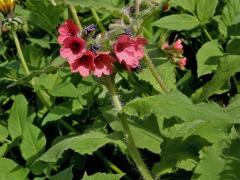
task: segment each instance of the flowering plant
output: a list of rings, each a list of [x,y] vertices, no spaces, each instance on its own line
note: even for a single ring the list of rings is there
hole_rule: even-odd
[[[239,138],[240,86],[240,41],[239,24],[240,0],[221,1],[213,0],[123,0],[28,0],[24,1],[10,0],[0,0],[0,163],[0,180],[51,179],[67,180],[78,179],[114,179],[142,179],[146,180],[161,179],[214,179],[239,179],[240,142]]]

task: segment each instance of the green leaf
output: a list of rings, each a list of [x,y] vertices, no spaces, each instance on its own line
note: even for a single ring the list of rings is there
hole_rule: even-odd
[[[161,128],[165,127],[164,126],[163,122],[171,123],[171,118],[175,117],[179,119],[184,122],[191,122],[195,123],[194,120],[201,120],[205,127],[198,128],[200,126],[192,127],[196,129],[192,129],[188,135],[192,135],[192,131],[200,133],[210,142],[215,142],[223,138],[228,133],[231,126],[232,116],[230,116],[219,106],[213,103],[209,103],[205,104],[204,103],[198,104],[192,104],[191,100],[177,91],[173,91],[168,94],[164,96],[162,95],[153,96],[139,99],[133,101],[124,106],[120,114],[122,113],[142,119],[151,115],[152,114],[156,115],[156,116]],[[174,133],[183,133],[181,132],[184,126]],[[209,133],[209,127],[213,131]],[[161,120],[165,117],[165,121]],[[193,124],[189,124],[189,126],[193,126]],[[209,123],[211,126],[207,127]]]
[[[228,31],[228,29],[233,23],[234,25],[234,21],[239,14],[240,14],[240,10],[239,5],[240,7],[240,1],[238,0],[230,0],[226,1],[226,4],[223,10],[222,14],[217,20],[219,24],[219,30],[224,36],[226,38],[228,34],[230,35]]]
[[[29,21],[30,21],[30,24],[37,26],[40,28],[41,28],[53,36],[55,36],[54,33],[58,25],[61,23],[60,18],[63,11],[63,9],[61,6],[57,6],[53,7],[51,3],[47,0],[27,0],[26,7],[31,10]]]
[[[213,15],[214,17],[216,6],[217,8],[218,0],[210,0],[212,1],[206,0],[198,0],[197,3],[197,15],[199,19],[202,24],[208,23],[211,17],[212,19]]]
[[[72,180],[73,176],[72,170],[72,166],[68,168],[67,168],[53,176],[50,177],[50,180]]]
[[[91,154],[99,148],[105,145],[105,144],[112,143],[120,144],[124,146],[122,142],[119,140],[114,140],[110,138],[105,134],[100,132],[95,132],[91,131],[91,132],[69,138],[63,140],[52,147],[46,152],[37,160],[40,160],[46,162],[55,162],[60,158],[64,151],[70,149],[81,154]]]
[[[3,143],[0,147],[0,157],[4,157],[8,150],[8,145],[6,142],[4,145]]]
[[[161,152],[161,161],[158,163],[154,165],[153,172],[158,176],[168,173],[176,172],[176,168],[179,168],[184,169],[188,171],[192,171],[193,169],[197,164],[198,156],[198,152],[202,147],[206,145],[205,141],[199,137],[195,136],[192,136],[183,141],[181,138],[171,139],[165,139],[161,146],[162,151]]]
[[[196,0],[172,0],[171,2],[170,0],[170,5],[174,7],[179,6],[188,11],[192,13],[194,13],[196,5]]]
[[[29,163],[33,162],[36,158],[38,158],[40,154],[44,151],[46,143],[46,139],[44,135],[41,130],[37,127],[29,123],[26,123],[23,135],[22,140],[20,147],[23,158]]]
[[[215,144],[209,148],[204,150],[206,152],[203,152],[201,156],[201,160],[195,170],[194,173],[193,179],[201,180],[210,179],[218,180],[227,179],[237,180],[240,176],[239,167],[240,169],[240,160],[239,162],[240,157],[239,153],[240,149],[240,140],[238,139],[231,139],[233,140],[228,139],[220,142],[217,144]]]
[[[57,85],[52,88],[54,89],[49,90],[49,94],[50,92],[53,96],[58,97],[77,97],[77,91],[75,87],[71,82],[65,81],[65,82],[57,84]]]
[[[83,8],[91,8],[100,9],[104,8],[106,10],[111,12],[114,11],[121,11],[121,10],[123,6],[123,2],[120,0],[86,0],[65,0],[66,3],[75,6],[79,6]]]
[[[224,167],[223,160],[220,158],[219,157],[221,154],[222,147],[226,146],[225,143],[226,142],[220,142],[216,144],[215,144],[209,148],[205,148],[201,154],[201,159],[199,163],[194,172],[193,180],[194,179],[202,180],[209,179],[218,179],[220,180],[219,174],[222,170]]]
[[[44,51],[38,47],[30,45],[23,47],[23,53],[26,60],[28,64],[32,66],[33,67],[35,67],[40,68],[43,63],[44,65],[44,61],[43,59],[44,55]]]
[[[42,39],[34,38],[27,38],[27,40],[29,40],[33,45],[37,45],[43,48],[51,49],[50,48],[50,43],[48,38],[40,38]]]
[[[217,69],[215,74],[213,78],[201,88],[197,90],[196,94],[193,97],[194,99],[198,101],[200,100],[204,100],[209,97],[215,94],[220,94],[227,91],[229,89],[230,83],[230,77],[234,75],[235,73],[240,72],[240,62],[239,60],[240,56],[234,55],[228,55],[224,57],[223,57],[220,62]]]
[[[135,119],[134,121],[129,121],[129,125],[132,135],[137,147],[139,148],[146,149],[154,153],[159,154],[161,150],[160,149],[160,145],[163,141],[163,140],[159,132],[159,126],[155,116],[149,116],[144,119],[144,121],[139,121]],[[115,121],[109,125],[116,131],[123,131],[121,123],[119,121]]]
[[[158,66],[157,65],[157,69],[167,86],[171,89],[176,89],[176,84],[175,69],[174,65],[168,61],[168,62],[162,64]],[[139,79],[150,83],[153,87],[156,90],[163,93],[163,92],[156,80],[152,75],[150,70],[148,69],[150,68],[145,68],[144,70],[139,73],[138,74]]]
[[[240,94],[235,95],[231,100],[230,103],[225,110],[231,115],[235,117],[236,119],[236,123],[239,124],[240,122],[240,112],[239,114],[240,110]]]
[[[19,95],[17,96],[16,96],[13,104],[11,108],[10,115],[8,121],[8,128],[10,135],[12,139],[13,140],[18,137],[22,135],[26,124],[28,120],[27,116],[28,108],[28,103],[24,96],[23,95]]]
[[[68,102],[64,103],[63,103],[59,105],[57,105],[50,109],[49,113],[47,114],[43,120],[42,125],[43,126],[47,124],[49,122],[55,121],[61,119],[63,117],[64,117],[68,116],[72,114],[72,105]]]
[[[3,180],[26,180],[28,179],[27,176],[30,170],[23,168],[17,164],[12,160],[11,159],[3,158],[0,157],[0,179]]]
[[[226,51],[228,54],[235,55],[240,55],[240,38],[239,36],[237,37],[233,37],[229,40],[227,44]]]
[[[0,124],[0,142],[4,141],[8,136],[9,134],[8,129]]]
[[[111,174],[101,173],[97,173],[93,175],[89,176],[85,173],[83,178],[81,179],[84,180],[101,180],[99,179],[106,180],[118,180],[125,175],[123,174]]]
[[[198,73],[198,77],[211,73],[217,69],[218,61],[219,63],[220,57],[222,57],[224,55],[222,47],[221,47],[217,41],[218,40],[214,40],[206,43],[201,47],[197,53],[197,63],[198,67],[197,69]]]
[[[184,30],[189,30],[194,28],[198,26],[199,26],[199,22],[197,18],[191,15],[185,14],[181,14],[179,15],[170,15],[162,18],[154,22],[153,25],[154,26],[171,30],[181,31]]]
[[[66,80],[63,80],[63,79],[58,72],[54,74],[42,74],[41,76],[37,77],[34,78],[35,83],[36,81],[35,90],[46,90],[52,95],[56,97],[77,97],[77,91],[74,85],[70,82]]]

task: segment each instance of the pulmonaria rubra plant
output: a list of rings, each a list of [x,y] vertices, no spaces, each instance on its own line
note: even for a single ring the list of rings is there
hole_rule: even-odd
[[[119,63],[123,63],[126,67],[128,70],[136,68],[139,66],[140,61],[144,56],[144,47],[147,43],[147,42],[144,38],[138,37],[132,37],[129,35],[120,35],[118,39],[116,41],[114,45],[114,51]]]
[[[113,45],[109,48],[102,51],[100,51],[101,45],[92,45],[97,44],[94,39],[91,38],[94,36],[87,36],[95,31],[96,25],[91,25],[82,30],[79,29],[75,23],[71,20],[68,20],[60,26],[58,30],[59,34],[58,41],[61,46],[60,53],[61,57],[66,58],[72,72],[77,72],[83,77],[87,77],[92,73],[97,77],[101,77],[104,75],[112,75],[114,65],[113,64],[114,62],[118,62],[123,65],[129,70],[133,69],[139,66],[141,60],[144,56],[144,46],[148,43],[145,39],[141,37],[134,37],[130,35],[124,34],[120,35]]]
[[[180,39],[178,39],[170,45],[168,43],[164,43],[162,46],[162,50],[169,56],[169,58],[173,63],[178,65],[180,69],[184,70],[187,63],[187,58],[183,56],[184,51],[183,49],[182,40]]]

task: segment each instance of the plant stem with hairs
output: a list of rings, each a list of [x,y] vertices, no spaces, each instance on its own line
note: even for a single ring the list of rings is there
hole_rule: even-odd
[[[140,153],[137,148],[130,128],[126,117],[124,116],[120,116],[119,118],[122,125],[123,130],[125,134],[127,141],[127,145],[130,155],[134,161],[139,170],[142,175],[144,179],[149,180],[153,180],[152,176],[147,167],[143,161],[141,157]],[[109,76],[105,76],[104,79],[105,85],[107,88],[112,98],[112,99],[114,106],[118,112],[121,111],[122,108],[121,103],[115,89],[114,84],[113,86],[112,80]]]
[[[69,5],[69,9],[72,15],[75,22],[79,28],[79,29],[83,29],[83,28],[77,14],[77,12],[74,6]]]
[[[29,69],[24,56],[22,51],[18,36],[17,35],[16,30],[12,30],[12,34],[14,39],[15,44],[19,57],[20,60],[26,74],[29,75],[31,73]],[[37,91],[36,93],[42,103],[49,109],[51,106],[51,101],[49,95],[44,91]],[[34,88],[35,85],[35,81],[33,80],[32,79],[31,83]]]

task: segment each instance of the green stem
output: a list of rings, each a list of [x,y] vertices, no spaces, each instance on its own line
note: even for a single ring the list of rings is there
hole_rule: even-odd
[[[102,32],[105,32],[106,31],[97,13],[95,9],[93,8],[90,9],[93,16],[98,26]]]
[[[21,63],[24,69],[26,74],[29,75],[31,73],[27,65],[25,58],[23,54],[19,40],[19,39],[15,30],[13,30],[12,33],[16,47]],[[36,93],[42,103],[49,109],[51,106],[51,101],[49,95],[44,91],[37,91]],[[34,88],[35,85],[35,81],[33,80],[32,79],[31,83]]]
[[[115,172],[119,174],[124,174],[124,172],[116,166],[109,160],[99,151],[97,151],[93,154],[95,154],[102,160],[104,164]],[[125,179],[131,179],[126,175],[125,175]]]
[[[147,168],[141,157],[140,153],[137,148],[133,137],[126,118],[127,117],[121,116],[120,119],[123,129],[126,135],[127,141],[127,146],[130,154],[135,163],[142,175],[144,179],[149,180],[153,180],[151,174]],[[111,95],[113,103],[118,112],[121,111],[122,108],[121,103],[118,97],[115,89],[111,79],[109,76],[105,76],[104,78],[105,84],[108,89],[108,90]]]
[[[152,74],[162,90],[163,90],[164,93],[168,93],[169,91],[169,90],[167,86],[162,78],[158,72],[152,61],[149,56],[147,51],[145,51],[145,55],[144,58],[145,62],[149,68]]]
[[[63,120],[61,120],[59,121],[61,125],[65,127],[69,132],[77,132],[74,128]]]
[[[24,69],[26,74],[29,75],[30,73],[30,71],[28,67],[22,51],[19,40],[17,34],[15,30],[12,31],[12,32],[15,43],[19,57],[22,65]]]
[[[213,39],[209,33],[208,32],[205,26],[203,24],[202,27],[204,31],[204,32],[210,41],[214,40]]]
[[[141,1],[140,3],[141,0],[135,0],[135,15],[137,16],[139,14],[140,10],[140,5]]]
[[[54,0],[50,0],[50,1],[54,7],[55,6],[57,5],[55,1]]]
[[[75,22],[79,28],[79,29],[83,29],[83,28],[77,14],[77,12],[74,6],[69,5],[69,9],[72,15]]]

